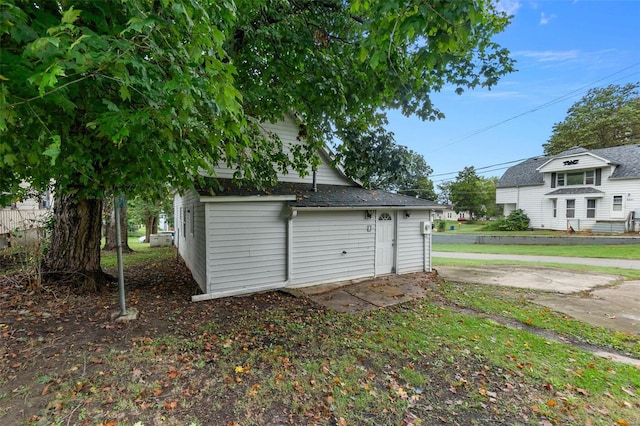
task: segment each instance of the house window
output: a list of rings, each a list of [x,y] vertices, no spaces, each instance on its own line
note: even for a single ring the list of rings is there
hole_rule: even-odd
[[[186,215],[185,210],[186,210],[183,206],[181,209],[182,231],[182,234],[185,238],[186,236]]]
[[[557,199],[553,199],[552,201],[553,217],[554,218],[558,217],[557,216]]]
[[[587,199],[587,204],[586,217],[589,218],[595,218],[596,216],[596,200],[594,199]]]
[[[388,221],[392,220],[391,215],[388,213],[383,213],[379,216],[378,220],[381,221]]]
[[[566,200],[566,218],[574,218],[575,216],[575,199],[570,199]]]
[[[556,186],[562,186],[591,185],[599,185],[598,178],[596,170],[589,170],[585,171],[562,173],[558,173],[555,177],[555,182]]]
[[[622,196],[613,196],[613,203],[612,210],[615,211],[622,211],[622,204],[623,206],[622,200]]]
[[[585,182],[583,182],[587,185],[593,185],[595,182],[595,171],[593,170],[587,170],[589,171],[585,171]]]
[[[567,175],[566,182],[568,186],[575,185],[583,185],[584,181],[584,172],[574,172],[572,173],[567,173]]]
[[[195,232],[195,204],[192,204],[190,212],[190,222],[191,220],[190,227],[191,235],[193,236]]]

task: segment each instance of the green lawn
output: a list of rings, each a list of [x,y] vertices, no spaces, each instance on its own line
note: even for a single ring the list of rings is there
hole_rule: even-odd
[[[432,246],[433,251],[452,252],[486,253],[505,254],[537,255],[554,256],[562,256],[596,258],[640,259],[640,244],[620,245],[500,245],[478,244],[440,244],[434,243]]]

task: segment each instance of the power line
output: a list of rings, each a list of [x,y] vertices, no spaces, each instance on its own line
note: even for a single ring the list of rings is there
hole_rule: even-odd
[[[563,101],[572,96],[578,92],[584,92],[586,88],[635,67],[640,64],[640,61],[627,67],[578,88],[552,100],[537,106],[520,114],[516,115],[494,124],[478,129],[459,137],[452,139],[448,142],[440,146],[439,149],[444,148],[460,142],[471,137],[487,131],[496,127],[523,116],[537,111]],[[630,77],[640,73],[636,72],[624,77],[614,80],[614,82],[624,78]]]

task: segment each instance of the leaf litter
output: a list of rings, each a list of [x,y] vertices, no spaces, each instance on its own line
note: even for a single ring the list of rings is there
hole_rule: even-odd
[[[640,417],[639,383],[629,381],[616,389],[608,387],[602,397],[610,402],[606,405],[585,387],[569,383],[550,383],[529,373],[542,366],[515,351],[518,341],[504,340],[505,356],[497,363],[478,346],[484,339],[495,346],[499,341],[490,328],[465,335],[466,318],[423,300],[369,312],[340,315],[310,301],[279,291],[198,303],[189,302],[198,289],[184,263],[165,258],[126,268],[127,303],[140,311],[140,319],[127,323],[112,323],[109,315],[119,307],[115,285],[96,295],[77,295],[65,287],[47,287],[35,294],[15,280],[0,279],[0,338],[0,424],[34,424],[119,425],[123,424],[318,425],[395,424],[399,425],[566,424],[628,424]],[[572,377],[578,377],[579,357],[566,362]],[[460,334],[439,335],[436,328],[445,325]]]

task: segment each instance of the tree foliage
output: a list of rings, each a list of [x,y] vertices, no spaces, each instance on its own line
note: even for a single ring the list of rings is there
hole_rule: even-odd
[[[495,216],[498,211],[495,201],[495,185],[497,181],[496,177],[487,178],[478,176],[474,167],[470,166],[465,168],[459,172],[454,182],[451,182],[446,185],[440,185],[441,189],[446,189],[454,210],[458,213],[468,211],[475,218]]]
[[[380,109],[393,108],[431,120],[442,117],[428,96],[450,84],[460,93],[464,88],[490,87],[513,68],[509,53],[491,40],[510,22],[490,1],[456,2],[387,1],[383,2],[323,0],[302,1],[132,0],[120,2],[85,0],[0,0],[0,169],[0,188],[9,193],[18,191],[22,179],[41,189],[54,181],[58,198],[54,231],[51,269],[77,271],[80,276],[94,276],[99,267],[99,228],[94,227],[105,195],[125,191],[129,200],[140,193],[161,195],[158,189],[165,183],[181,189],[190,186],[201,170],[210,172],[220,160],[237,169],[236,177],[256,186],[274,182],[277,169],[293,169],[303,174],[308,163],[316,161],[316,147],[351,123],[378,126]],[[259,122],[278,119],[290,112],[297,113],[307,145],[290,156],[283,154],[278,138],[259,137]],[[86,224],[73,230],[63,217],[83,218],[89,214]],[[70,258],[68,253],[81,253],[93,259]]]
[[[565,120],[553,126],[553,132],[547,143],[543,145],[546,154],[554,155],[576,146],[593,149],[625,145],[640,140],[640,97],[638,93],[640,82],[623,85],[612,85],[602,88],[590,89],[585,96],[569,108]]]
[[[336,147],[336,160],[344,169],[347,175],[359,181],[367,188],[388,190],[435,201],[436,196],[433,188],[433,184],[428,177],[432,171],[423,156],[403,146],[396,144],[392,133],[387,131],[381,125],[375,128],[361,129],[355,126],[349,126],[340,132],[341,143]]]

